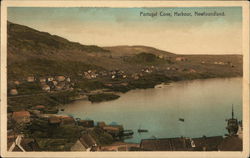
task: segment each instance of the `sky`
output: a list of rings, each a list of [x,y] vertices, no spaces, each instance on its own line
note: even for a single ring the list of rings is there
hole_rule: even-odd
[[[8,20],[15,23],[25,25],[35,29],[57,35],[65,38],[71,41],[78,42],[87,45],[109,46],[126,45],[142,45],[154,47],[163,50],[179,54],[242,54],[242,7],[209,7],[169,8],[107,8],[101,7],[97,8],[79,7],[64,8],[46,7],[8,7]],[[224,12],[225,16],[194,16],[195,12]],[[193,16],[159,16],[160,12],[170,13],[179,12],[191,13]],[[142,13],[155,13],[156,11],[158,16],[142,16]]]

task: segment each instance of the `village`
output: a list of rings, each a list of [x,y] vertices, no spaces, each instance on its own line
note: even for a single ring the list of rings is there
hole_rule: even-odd
[[[242,143],[238,136],[223,137],[223,136],[192,138],[181,137],[177,138],[159,138],[141,140],[141,144],[131,143],[125,143],[124,139],[133,136],[134,131],[128,130],[121,125],[109,125],[104,122],[94,122],[94,120],[82,120],[71,116],[58,114],[58,112],[64,110],[58,108],[58,104],[63,106],[64,102],[58,101],[57,106],[53,107],[49,104],[45,105],[41,104],[35,104],[31,103],[29,107],[23,108],[19,108],[19,110],[9,110],[8,115],[8,151],[44,151],[48,150],[63,151],[207,151],[228,150],[228,144],[232,141],[238,143]],[[152,88],[157,84],[170,82],[169,78],[162,77],[154,81],[150,80],[142,84],[145,77],[151,76],[158,76],[155,74],[167,74],[176,73],[176,71],[188,74],[199,73],[193,68],[189,69],[185,68],[181,69],[175,66],[162,68],[155,66],[146,66],[138,72],[130,74],[122,70],[101,71],[95,70],[90,70],[78,73],[77,77],[65,75],[59,75],[39,76],[29,75],[26,79],[9,81],[8,99],[13,99],[24,98],[27,96],[35,97],[42,94],[47,94],[49,95],[74,92],[74,95],[66,96],[71,101],[85,99],[93,102],[97,102],[111,100],[119,98],[116,92],[126,92],[131,89],[138,88]],[[208,63],[210,64],[228,66],[233,67],[232,63],[219,62]],[[176,57],[175,62],[187,62],[188,60],[183,57]],[[201,64],[208,64],[204,61],[201,61]],[[139,85],[134,85],[138,81]],[[232,149],[236,151],[241,149]]]
[[[123,125],[108,125],[104,122],[94,122],[94,120],[82,120],[78,118],[73,118],[72,116],[56,114],[43,114],[44,107],[40,106],[36,106],[33,110],[14,112],[10,118],[15,124],[14,128],[8,130],[8,151],[17,151],[21,152],[34,151],[88,151],[86,152],[95,151],[229,151],[242,151],[242,139],[243,133],[242,122],[240,121],[233,125],[229,122],[227,128],[230,133],[223,136],[204,136],[197,138],[182,137],[170,138],[160,138],[142,139],[140,143],[126,143],[122,140],[132,136],[134,131],[124,129]],[[235,120],[232,115],[231,121]]]
[[[40,88],[40,92],[46,92],[51,93],[61,91],[72,91],[76,90],[81,93],[85,90],[86,94],[95,93],[94,91],[90,92],[90,91],[86,92],[86,89],[76,86],[78,82],[89,80],[96,81],[101,81],[103,84],[102,89],[108,91],[108,89],[114,90],[115,87],[129,87],[129,82],[135,80],[143,79],[148,76],[157,74],[170,75],[176,73],[188,74],[190,75],[195,74],[199,74],[200,72],[194,68],[187,68],[173,65],[173,66],[162,67],[150,65],[141,69],[140,71],[132,73],[128,73],[123,70],[119,70],[119,69],[107,71],[108,70],[98,70],[92,69],[76,74],[78,75],[73,77],[66,75],[59,75],[37,76],[31,75],[21,79],[17,80],[12,80],[8,81],[8,96],[26,95],[29,92],[25,92],[21,89],[23,84],[36,83]],[[211,62],[201,61],[200,64],[218,65],[232,67],[233,69],[234,65],[230,62],[225,63],[221,61],[217,61]],[[184,63],[188,61],[188,59],[184,57],[176,57],[174,62],[182,62]],[[157,57],[161,59],[165,57],[159,56]],[[87,96],[83,96],[84,99]],[[81,98],[81,96],[78,97]],[[134,87],[137,88],[139,87]]]

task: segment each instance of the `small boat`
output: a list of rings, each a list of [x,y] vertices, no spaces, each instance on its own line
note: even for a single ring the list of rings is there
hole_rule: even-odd
[[[180,121],[184,122],[185,121],[184,118],[179,118],[179,122]]]
[[[61,111],[64,111],[64,109],[61,109]]]
[[[131,130],[123,130],[122,135],[125,136],[131,136],[135,133]]]
[[[144,129],[138,129],[138,131],[139,133],[144,132],[148,132],[148,130]]]
[[[149,131],[146,129],[141,129],[141,124],[138,130],[137,129],[138,133],[147,132]]]

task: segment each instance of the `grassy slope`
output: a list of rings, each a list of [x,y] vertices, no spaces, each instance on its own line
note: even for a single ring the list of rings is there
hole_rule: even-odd
[[[139,71],[147,66],[156,66],[160,69],[164,69],[167,67],[175,67],[180,70],[187,69],[194,69],[198,72],[203,74],[207,73],[211,76],[225,77],[238,76],[242,75],[242,56],[238,55],[181,55],[188,59],[186,62],[178,62],[174,59],[179,55],[149,47],[143,46],[125,46],[107,47],[103,48],[96,46],[88,46],[73,42],[71,42],[66,39],[47,33],[38,31],[28,27],[8,22],[8,76],[9,80],[22,78],[32,74],[39,75],[62,74],[71,76],[89,69],[105,69],[109,70],[116,69],[121,69],[129,73],[133,73]],[[139,55],[143,52],[148,55],[152,54],[154,59],[151,61]],[[233,68],[228,65],[216,65],[212,63],[221,61],[226,63],[231,62],[234,66]],[[182,75],[182,71],[176,71],[171,73],[174,75]],[[154,57],[163,56],[169,59],[161,59]],[[205,64],[201,64],[202,60],[206,62]]]

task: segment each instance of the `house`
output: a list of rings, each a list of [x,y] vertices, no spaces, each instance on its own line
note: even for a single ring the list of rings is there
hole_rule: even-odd
[[[61,82],[55,86],[55,90],[59,91],[64,89],[65,83],[63,82]]]
[[[224,138],[222,142],[218,145],[218,150],[221,151],[242,151],[243,147],[243,143],[241,138],[240,140],[240,137],[236,136],[230,136],[225,138]]]
[[[128,82],[124,82],[120,84],[123,86],[128,86]]]
[[[139,76],[136,72],[134,75],[133,73],[131,77],[136,80],[140,79],[139,78]]]
[[[165,57],[163,55],[159,55],[158,57],[159,59],[163,59]]]
[[[39,79],[40,83],[46,83],[46,78],[41,78]]]
[[[49,121],[49,124],[58,125],[60,125],[61,121],[61,119],[60,118],[56,116],[51,116],[53,117],[50,117],[48,121]]]
[[[193,69],[189,69],[189,73],[196,73],[196,70]]]
[[[38,116],[42,119],[48,120],[51,116],[52,117],[56,116],[60,117],[56,114],[42,114]]]
[[[59,86],[63,87],[67,84],[64,82],[60,82],[56,85]]]
[[[45,84],[46,85],[42,85],[42,90],[46,91],[47,92],[51,91],[50,90],[50,86]]]
[[[52,82],[54,85],[55,86],[59,83],[56,81],[52,81]]]
[[[35,81],[35,77],[33,76],[28,76],[27,78],[27,82],[34,82]]]
[[[9,93],[11,94],[9,95],[18,95],[18,93],[17,89],[11,89]]]
[[[110,134],[114,137],[116,137],[120,135],[121,135],[122,130],[123,132],[123,127],[121,126],[115,126],[111,125],[113,126],[109,125],[111,126],[105,126],[104,125],[103,130]]]
[[[141,139],[140,147],[141,149],[149,151],[172,151],[171,147],[171,143],[169,139],[143,139],[142,141]]]
[[[20,85],[20,82],[18,81],[14,81],[15,86],[16,85]]]
[[[57,76],[55,77],[57,81],[61,82],[65,80],[66,79],[65,76]]]
[[[199,151],[218,151],[218,147],[221,142],[223,141],[223,137],[222,136],[218,136],[208,137],[204,136],[200,138],[192,138],[192,142],[193,141],[195,146],[194,150]]]
[[[69,84],[66,84],[64,87],[65,90],[69,90],[71,88]]]
[[[89,128],[94,127],[94,121],[92,120],[79,120],[78,123],[79,126],[88,127]]]
[[[91,76],[91,78],[97,78],[98,74],[92,73]]]
[[[75,125],[75,121],[73,117],[67,116],[62,116],[60,117],[61,119],[61,125]]]
[[[72,146],[70,150],[73,151],[86,151],[87,149],[81,142],[80,140],[77,140],[75,144]]]
[[[107,76],[109,74],[105,71],[101,71],[100,74],[102,76]]]
[[[41,111],[37,110],[29,110],[29,112],[33,115],[39,116],[41,113]]]
[[[45,106],[43,105],[39,105],[35,106],[35,109],[38,110],[44,110],[45,108]]]
[[[91,79],[91,77],[89,73],[88,72],[84,72],[84,77],[88,79]]]
[[[30,113],[27,111],[19,111],[17,112],[13,112],[12,118],[15,122],[20,123],[29,123],[30,121]]]
[[[67,82],[71,82],[71,80],[69,76],[66,80]]]
[[[106,126],[105,122],[97,122],[97,127],[104,128],[102,127]]]
[[[215,61],[214,64],[221,65],[225,65],[225,63],[220,61],[219,62]]]
[[[54,85],[53,81],[48,81],[47,84],[50,88],[50,90],[55,89],[55,85]]]
[[[146,69],[145,72],[147,73],[151,73],[152,71],[148,69]]]
[[[170,138],[152,139],[143,139],[140,144],[140,148],[144,150],[151,151],[191,151],[192,149],[191,143],[190,139],[182,137],[178,138]]]
[[[111,83],[105,83],[104,86],[111,87],[114,85]]]
[[[192,148],[191,142],[189,138],[179,137],[181,138],[174,138],[170,139],[172,144],[172,150],[175,151],[187,151],[185,150],[189,151],[193,149]]]
[[[53,81],[55,79],[53,77],[49,77],[48,76],[47,81]]]
[[[80,138],[81,139],[79,139],[82,144],[86,149],[89,149],[92,150],[90,149],[97,146],[97,142],[96,141],[91,135],[86,133],[87,134],[83,134]]]
[[[178,61],[186,61],[188,60],[184,57],[176,57],[175,60]]]
[[[40,149],[36,141],[32,138],[23,138],[20,144],[23,148],[25,151],[40,151]]]
[[[171,70],[176,71],[179,69],[175,67],[171,67]]]

